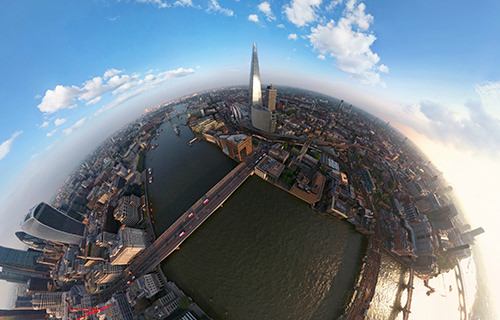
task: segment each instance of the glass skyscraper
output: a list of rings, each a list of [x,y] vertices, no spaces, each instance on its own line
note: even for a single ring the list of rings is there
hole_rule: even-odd
[[[260,80],[259,66],[257,54],[257,47],[255,42],[253,48],[251,66],[250,74],[249,93],[249,103],[250,107],[254,105],[262,105],[261,81]]]
[[[79,244],[84,237],[85,225],[77,220],[59,211],[47,204],[42,202],[30,210],[26,216],[21,229],[28,234],[38,238],[66,244]]]

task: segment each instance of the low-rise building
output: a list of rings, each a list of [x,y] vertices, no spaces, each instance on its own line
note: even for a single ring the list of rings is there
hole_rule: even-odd
[[[257,165],[255,168],[255,173],[263,179],[267,180],[271,177],[275,182],[279,178],[285,167],[283,164],[270,157],[266,155]]]
[[[252,140],[249,136],[242,134],[235,135],[223,135],[219,136],[219,141],[223,152],[230,157],[240,162],[244,160],[253,150]]]

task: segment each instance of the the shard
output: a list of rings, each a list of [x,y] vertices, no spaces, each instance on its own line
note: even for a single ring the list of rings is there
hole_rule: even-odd
[[[253,48],[251,66],[250,74],[249,93],[249,102],[250,106],[257,105],[262,105],[261,83],[260,79],[259,66],[257,54],[257,47],[255,42]]]

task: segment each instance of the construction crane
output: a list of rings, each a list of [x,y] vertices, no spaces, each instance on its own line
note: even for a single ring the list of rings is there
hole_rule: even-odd
[[[72,312],[79,312],[83,311],[84,313],[84,315],[76,319],[77,320],[79,320],[84,319],[90,315],[101,312],[102,311],[113,306],[114,306],[114,304],[110,304],[102,307],[96,308],[78,308],[68,307],[68,309]]]

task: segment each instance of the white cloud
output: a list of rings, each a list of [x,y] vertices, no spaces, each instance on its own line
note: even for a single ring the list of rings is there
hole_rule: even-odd
[[[7,140],[0,144],[0,160],[1,160],[7,156],[11,149],[14,141],[19,135],[23,133],[22,131],[17,131]]]
[[[222,8],[218,2],[217,0],[209,0],[209,4],[207,9],[205,10],[209,13],[221,13],[227,16],[233,16],[234,14],[234,12],[230,9]]]
[[[311,28],[311,33],[308,37],[313,48],[318,51],[323,55],[329,54],[330,56],[335,58],[334,65],[341,70],[349,74],[354,78],[366,84],[378,84],[385,86],[380,80],[379,72],[388,73],[388,67],[384,65],[378,65],[380,59],[378,55],[372,51],[370,47],[376,39],[374,34],[367,32],[373,20],[373,16],[365,13],[365,7],[364,3],[357,4],[357,0],[349,0],[346,5],[343,15],[336,24],[334,20],[331,20],[326,24]]]
[[[192,0],[178,0],[174,2],[174,6],[190,7],[194,7],[193,2],[192,4]]]
[[[321,60],[325,60],[327,58],[325,56],[320,54],[320,55],[317,56],[317,58]]]
[[[272,12],[269,2],[265,1],[258,5],[258,9],[263,13],[264,13],[268,21],[272,21],[276,19]]]
[[[58,118],[53,122],[55,122],[55,126],[58,126],[66,122],[68,120],[63,118],[62,118]]]
[[[136,2],[141,3],[151,4],[155,5],[159,8],[167,8],[171,6],[168,3],[161,0],[135,0]]]
[[[79,120],[74,124],[70,127],[62,131],[67,135],[70,135],[73,131],[79,128],[86,122],[87,118],[85,117]]]
[[[110,69],[109,69],[105,72],[103,76],[105,80],[109,78],[118,74],[122,73],[123,71],[112,68]]]
[[[253,22],[257,22],[255,23],[259,22],[259,19],[257,15],[255,14],[251,14],[248,16],[248,20]]]
[[[178,68],[178,69],[162,72],[156,75],[148,75],[143,79],[138,79],[133,82],[128,83],[129,88],[138,88],[133,91],[128,91],[124,92],[115,90],[113,94],[121,93],[117,98],[94,113],[94,117],[98,115],[107,110],[111,109],[127,100],[155,87],[160,84],[167,81],[177,78],[183,77],[191,74],[195,72],[192,68],[184,69],[186,68]]]
[[[80,91],[79,87],[71,86],[72,87],[67,86],[57,85],[54,90],[47,90],[41,102],[38,106],[39,110],[45,113],[52,113],[62,109],[70,108],[75,107],[75,99]]]
[[[49,122],[48,121],[44,121],[40,126],[39,124],[39,128],[45,128],[49,126]]]
[[[53,113],[63,109],[72,108],[77,106],[78,102],[83,101],[87,105],[92,105],[101,101],[104,95],[110,93],[114,95],[120,94],[137,87],[150,85],[162,80],[166,76],[175,71],[169,71],[156,74],[147,74],[142,80],[139,74],[128,75],[119,73],[123,72],[115,69],[109,69],[104,73],[103,77],[95,77],[83,83],[81,87],[75,86],[65,86],[59,85],[53,90],[48,90],[42,100],[38,107],[43,113]],[[180,70],[186,70],[181,67]]]
[[[288,36],[288,40],[297,40],[297,34],[289,34]]]
[[[86,105],[90,105],[98,103],[102,98],[102,96],[97,96],[99,97],[96,97],[93,99],[87,102],[86,101]]]
[[[343,3],[343,0],[332,0],[326,7],[325,9],[328,11],[332,11],[335,7]]]
[[[47,137],[52,137],[50,136],[54,135],[57,130],[58,129],[55,129],[51,131],[46,134]]]
[[[316,21],[317,17],[316,11],[322,2],[322,0],[292,0],[288,5],[284,6],[284,12],[288,20],[298,27],[304,26],[312,22]]]
[[[388,73],[389,71],[388,67],[386,65],[382,64],[378,67],[378,69],[379,71],[384,73]]]
[[[284,24],[278,24],[277,27],[283,29],[285,28]]]

